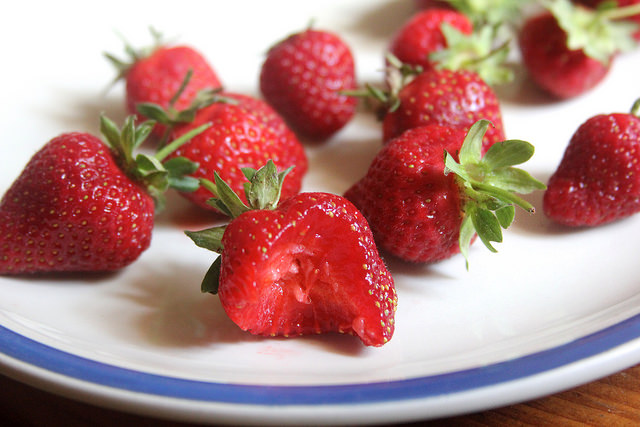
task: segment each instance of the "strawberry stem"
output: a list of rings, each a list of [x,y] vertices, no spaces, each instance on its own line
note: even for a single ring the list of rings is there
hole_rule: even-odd
[[[208,128],[213,124],[210,123],[206,123],[191,130],[162,148],[158,150],[154,157],[160,161],[164,160],[168,155],[187,142],[193,137],[202,132]]]
[[[640,3],[632,5],[623,7],[610,8],[597,12],[602,16],[606,17],[607,19],[614,20],[626,18],[640,13]]]

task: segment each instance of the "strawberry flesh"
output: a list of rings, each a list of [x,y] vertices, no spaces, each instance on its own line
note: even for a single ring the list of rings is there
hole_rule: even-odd
[[[394,316],[397,299],[392,278],[379,256],[370,230],[361,214],[344,198],[324,193],[303,193],[284,202],[275,210],[255,210],[244,213],[230,223],[224,233],[219,295],[224,308],[231,319],[243,329],[259,335],[286,336],[332,332],[355,334],[367,345],[380,346],[390,339],[394,330]]]

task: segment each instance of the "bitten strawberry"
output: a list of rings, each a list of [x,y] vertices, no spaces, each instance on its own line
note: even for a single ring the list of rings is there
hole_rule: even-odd
[[[355,68],[353,57],[348,45],[336,35],[325,31],[308,29],[288,37],[271,48],[261,68],[260,81],[260,89],[265,99],[286,121],[299,136],[313,140],[325,140],[345,126],[354,115],[357,102],[355,98],[341,94],[342,91],[354,89],[356,85]]]
[[[126,45],[126,51],[129,57],[125,60],[119,59],[110,54],[104,54],[118,70],[118,78],[124,79],[126,83],[126,106],[129,114],[136,114],[141,121],[145,118],[140,115],[136,106],[141,103],[153,103],[165,108],[173,107],[177,110],[188,108],[198,92],[204,89],[213,88],[219,88],[221,84],[217,74],[201,53],[192,47],[184,45],[172,46],[165,44],[158,33],[153,33],[155,43],[152,47],[137,50],[130,46]],[[189,70],[192,75],[186,87],[179,90]],[[154,132],[158,137],[162,135],[164,128],[159,124]],[[178,92],[179,96],[175,97]]]
[[[434,70],[418,73],[402,64],[396,64],[388,70],[393,74],[390,78],[390,90],[388,94],[381,92],[374,92],[387,111],[383,112],[383,141],[387,142],[409,129],[430,124],[437,124],[455,127],[467,130],[479,119],[488,119],[494,124],[486,133],[483,145],[484,150],[494,143],[505,139],[499,103],[494,91],[475,73],[470,71]]]
[[[121,133],[109,119],[102,118],[102,128],[107,144],[91,134],[83,133],[65,133],[49,141],[32,158],[0,202],[0,274],[18,274],[65,271],[106,271],[120,269],[134,261],[150,244],[154,215],[154,201],[162,203],[162,192],[169,186],[185,189],[197,187],[199,181],[183,176],[193,170],[193,165],[184,159],[178,159],[162,164],[163,156],[190,136],[176,142],[154,157],[141,154],[134,158],[133,150],[141,144],[151,131],[152,123],[146,122],[136,128],[130,115]]]
[[[260,119],[243,107],[242,103],[248,104],[245,99],[238,104],[215,102],[197,111],[191,122],[176,125],[171,132],[173,140],[207,123],[211,123],[211,127],[194,137],[168,157],[186,157],[200,166],[191,176],[213,180],[214,173],[218,173],[237,192],[241,194],[245,179],[240,169],[247,167],[256,168],[272,158],[289,166],[294,166],[299,169],[286,183],[283,189],[283,198],[288,198],[299,192],[302,184],[302,179],[307,168],[307,160],[303,149],[297,139],[293,139],[293,135],[280,133],[264,123],[264,114]],[[207,201],[211,196],[204,187],[192,192],[181,193],[187,198],[202,208],[215,210]]]
[[[571,226],[596,226],[630,216],[640,210],[640,100],[634,104],[631,113],[602,114],[590,118],[579,127],[572,137],[557,169],[550,179],[544,198],[544,212],[552,221]]]
[[[421,66],[425,70],[433,68],[433,64],[429,57],[431,53],[444,49],[447,45],[447,40],[441,28],[444,23],[464,34],[471,34],[473,27],[471,22],[464,14],[448,9],[433,8],[415,14],[400,28],[391,41],[389,51],[402,62],[414,66]]]
[[[569,0],[554,0],[546,2],[549,11],[534,16],[526,21],[519,35],[519,44],[524,64],[532,80],[541,88],[557,98],[565,99],[580,95],[592,89],[600,83],[608,73],[615,55],[622,51],[633,49],[636,45],[632,35],[635,27],[627,22],[611,19],[634,11],[625,8],[612,10],[595,11],[572,5]]]
[[[301,193],[279,204],[280,188],[287,172],[277,173],[275,165],[270,161],[258,171],[251,169],[243,170],[250,182],[246,189],[247,207],[217,174],[214,183],[205,183],[218,197],[210,202],[233,218],[228,225],[195,232],[187,232],[197,245],[220,253],[202,282],[202,291],[217,293],[228,316],[241,328],[253,334],[271,336],[288,336],[334,332],[354,334],[368,346],[382,346],[392,337],[397,300],[393,280],[379,256],[366,220],[350,202],[339,196],[326,193]]]
[[[359,208],[369,223],[379,247],[402,259],[413,262],[437,262],[460,252],[466,257],[475,232],[490,250],[495,251],[490,242],[502,242],[502,228],[507,228],[514,219],[514,204],[533,212],[533,206],[512,193],[525,193],[544,188],[543,184],[533,178],[526,172],[513,166],[524,162],[532,156],[534,147],[525,141],[510,140],[493,144],[485,155],[481,155],[483,135],[490,123],[482,119],[472,126],[467,134],[463,129],[439,125],[431,125],[410,129],[384,146],[373,161],[366,175],[346,192],[345,196]]]

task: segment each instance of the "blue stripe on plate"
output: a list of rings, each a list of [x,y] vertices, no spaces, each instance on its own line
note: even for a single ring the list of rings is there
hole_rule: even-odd
[[[477,368],[436,375],[396,381],[341,385],[313,386],[273,386],[228,384],[189,380],[146,373],[106,364],[71,354],[43,344],[0,326],[0,351],[11,357],[56,373],[97,384],[147,394],[195,400],[238,404],[277,405],[357,404],[424,398],[465,391],[515,380],[563,366],[599,354],[640,337],[640,314],[625,321],[569,343],[547,350],[511,360]]]

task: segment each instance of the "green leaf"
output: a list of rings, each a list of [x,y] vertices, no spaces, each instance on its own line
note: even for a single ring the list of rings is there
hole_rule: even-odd
[[[222,253],[223,249],[222,239],[227,225],[210,228],[198,231],[185,231],[185,234],[198,246],[212,251],[218,253]]]
[[[155,121],[151,120],[147,120],[139,124],[136,128],[132,150],[136,150],[141,146],[143,142],[147,140],[153,129],[155,125]]]
[[[218,193],[218,197],[220,200],[226,207],[232,218],[234,218],[251,209],[245,205],[239,197],[229,186],[225,181],[221,179],[217,172],[214,173],[215,179],[215,183]]]
[[[248,167],[243,167],[245,168],[241,168],[241,170],[243,174],[248,181],[251,181],[255,175],[257,171],[256,169]]]
[[[191,174],[197,171],[199,166],[198,163],[191,160],[185,157],[179,156],[181,157],[175,157],[168,160],[163,163],[164,168],[169,171],[170,175],[175,176],[186,175]]]
[[[481,119],[473,124],[467,133],[459,153],[459,160],[462,165],[466,164],[479,163],[482,156],[482,144],[483,138],[491,122],[487,120]]]
[[[159,123],[166,124],[171,123],[171,120],[166,111],[160,106],[156,104],[152,103],[140,103],[136,105],[136,110],[142,115]]]
[[[587,55],[604,64],[608,64],[615,53],[634,50],[636,45],[633,34],[637,27],[632,23],[621,20],[610,19],[609,16],[618,16],[609,14],[617,9],[595,10],[577,6],[568,0],[547,0],[543,3],[555,17],[559,25],[567,34],[567,47],[572,50],[581,50]]]
[[[507,205],[495,210],[496,219],[497,218],[499,223],[502,228],[506,229],[510,226],[513,221],[515,217],[515,207],[512,205]]]
[[[121,151],[120,150],[120,131],[115,123],[105,116],[101,114],[100,119],[100,131],[104,136],[108,145],[109,145],[111,149],[117,152]]]
[[[221,256],[218,256],[208,270],[203,279],[201,283],[201,292],[206,293],[217,294],[218,292],[220,278],[221,264]]]
[[[196,191],[200,186],[200,179],[188,176],[184,176],[174,177],[170,175],[168,181],[169,187],[174,189],[178,191],[189,193]]]
[[[459,237],[459,246],[461,253],[464,257],[466,262],[466,267],[468,271],[469,268],[469,258],[468,256],[469,250],[473,236],[475,233],[475,229],[471,217],[468,215],[466,215],[463,220],[461,225]]]
[[[278,176],[275,164],[270,159],[266,165],[258,170],[251,179],[251,183],[247,197],[249,204],[252,208],[259,209],[273,208],[274,203],[277,203],[279,196]]]
[[[517,168],[510,167],[510,168],[501,169],[485,177],[484,183],[507,191],[522,194],[528,194],[534,191],[546,189],[546,185],[531,176],[527,171]]]
[[[459,176],[466,181],[471,180],[467,172],[463,166],[456,162],[452,155],[445,151],[445,169],[444,173],[446,175],[452,172]]]
[[[519,140],[505,140],[507,141],[498,142],[492,145],[487,151],[482,159],[482,163],[486,165],[487,170],[493,170],[505,167],[521,164],[529,160],[533,155],[535,150],[533,145],[525,141]]]
[[[512,70],[505,65],[508,58],[510,43],[506,41],[502,43],[497,43],[499,26],[491,25],[477,25],[471,34],[464,33],[446,22],[442,22],[441,29],[446,41],[446,48],[434,51],[429,55],[429,59],[438,69],[461,70],[468,70],[476,73],[486,82],[491,85],[507,83],[513,79],[514,74]]]
[[[175,157],[164,162],[163,165],[168,172],[169,173],[168,180],[169,187],[184,192],[192,192],[197,190],[200,185],[200,179],[187,175],[194,173],[198,168],[198,163],[192,161],[184,157]]]
[[[136,156],[136,165],[139,172],[142,176],[146,176],[151,173],[157,172],[158,171],[167,172],[162,163],[152,156],[142,153]]]
[[[479,208],[474,210],[471,216],[472,222],[478,236],[488,249],[493,252],[497,252],[497,250],[492,246],[490,242],[502,242],[502,230],[499,222],[494,213],[486,209]]]

